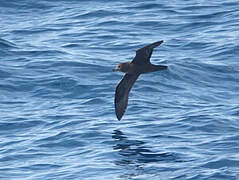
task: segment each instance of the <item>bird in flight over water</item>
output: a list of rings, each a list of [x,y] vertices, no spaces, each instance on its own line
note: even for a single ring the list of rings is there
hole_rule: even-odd
[[[118,64],[115,69],[112,70],[115,71],[120,71],[125,73],[124,77],[123,78],[117,86],[116,88],[115,95],[114,104],[115,102],[115,112],[118,120],[122,120],[121,119],[125,112],[127,107],[128,101],[128,96],[130,91],[140,74],[163,70],[167,69],[167,66],[161,65],[155,65],[151,64],[150,59],[151,56],[154,48],[160,45],[164,41],[160,40],[162,41],[155,42],[137,50],[136,55],[132,61]]]

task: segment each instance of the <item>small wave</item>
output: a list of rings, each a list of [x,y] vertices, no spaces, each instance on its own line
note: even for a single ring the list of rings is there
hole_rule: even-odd
[[[17,45],[11,42],[0,38],[0,49],[10,49],[17,48]]]
[[[16,35],[22,35],[26,36],[28,35],[33,36],[35,34],[42,34],[46,33],[46,34],[48,33],[60,31],[64,31],[68,29],[64,28],[49,28],[44,27],[40,28],[27,29],[23,30],[13,30],[12,33]]]
[[[74,17],[74,19],[90,18],[94,18],[107,17],[111,17],[109,16],[120,14],[120,12],[115,12],[115,11],[113,12],[109,10],[94,10],[96,11],[92,11],[84,13]]]

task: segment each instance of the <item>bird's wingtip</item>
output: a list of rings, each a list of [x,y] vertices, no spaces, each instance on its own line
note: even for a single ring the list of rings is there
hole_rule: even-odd
[[[159,44],[162,44],[164,41],[165,40],[161,40],[155,43]]]
[[[116,116],[119,122],[122,118],[123,117],[117,114],[116,115]]]
[[[155,42],[145,47],[149,47],[153,49],[154,48],[160,45],[165,41],[162,40]]]

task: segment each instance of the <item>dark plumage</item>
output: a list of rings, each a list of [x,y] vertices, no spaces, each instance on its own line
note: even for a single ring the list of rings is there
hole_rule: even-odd
[[[150,58],[152,54],[154,48],[160,45],[164,41],[160,41],[153,43],[146,46],[136,51],[136,55],[132,61],[131,62],[121,63],[117,65],[115,69],[112,70],[115,71],[120,71],[126,73],[125,75],[118,85],[117,84],[115,95],[115,112],[118,119],[118,120],[122,120],[121,119],[124,114],[127,107],[128,101],[128,96],[130,91],[140,74],[145,73],[153,72],[155,71],[167,69],[167,66],[159,65],[154,65],[150,63]]]

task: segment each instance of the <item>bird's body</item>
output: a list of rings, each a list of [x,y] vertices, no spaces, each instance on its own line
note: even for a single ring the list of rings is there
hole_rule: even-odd
[[[159,41],[154,43],[153,43],[142,48],[136,51],[136,55],[132,61],[130,62],[122,63],[118,64],[114,70],[115,71],[120,71],[126,73],[125,75],[118,85],[117,84],[115,95],[115,110],[118,120],[120,120],[125,112],[128,102],[128,96],[130,91],[140,74],[146,73],[167,69],[167,66],[159,65],[154,65],[150,63],[150,58],[152,54],[154,48],[160,45],[163,41]]]

